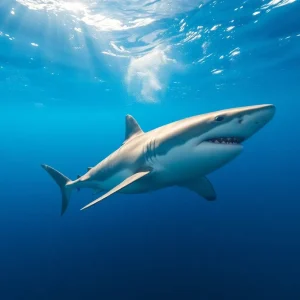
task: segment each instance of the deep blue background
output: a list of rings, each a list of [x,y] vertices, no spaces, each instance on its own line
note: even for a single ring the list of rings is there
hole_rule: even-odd
[[[244,2],[248,10],[234,19],[242,27],[228,46],[220,35],[210,36],[213,54],[241,47],[241,59],[234,62],[223,63],[224,73],[218,77],[209,73],[219,62],[215,59],[206,65],[191,65],[183,72],[169,75],[170,88],[160,95],[160,102],[153,104],[139,102],[127,91],[122,69],[115,71],[119,63],[96,52],[91,40],[89,59],[94,60],[92,76],[89,67],[77,65],[79,58],[63,45],[66,40],[63,30],[55,31],[51,26],[45,34],[43,23],[43,12],[31,11],[17,3],[12,4],[21,17],[14,18],[10,15],[11,4],[1,5],[0,31],[16,37],[11,41],[0,35],[0,112],[0,166],[1,207],[0,214],[0,299],[231,299],[300,299],[300,258],[299,135],[300,109],[299,96],[300,10],[298,2],[274,9],[262,16],[257,25],[248,25],[252,12],[264,3],[259,1]],[[124,137],[125,114],[131,113],[145,131],[181,118],[220,109],[261,103],[274,103],[278,109],[274,120],[246,143],[243,154],[230,164],[208,176],[216,189],[218,201],[208,203],[187,190],[172,188],[141,195],[123,195],[117,194],[89,210],[81,212],[80,208],[95,198],[89,190],[74,192],[68,211],[64,216],[60,216],[60,193],[54,182],[40,167],[41,163],[50,164],[72,179],[94,165],[121,145]],[[190,12],[190,27],[200,25],[209,26],[231,20],[233,9],[243,3],[237,1]],[[181,52],[186,63],[200,58],[201,41],[181,46],[174,55]],[[107,81],[103,84],[97,84],[92,80],[95,72]],[[54,78],[44,71],[44,65],[61,75]],[[28,43],[35,41],[40,45],[35,49]],[[28,20],[34,23],[35,17],[40,26],[32,26]],[[48,41],[49,48],[42,48],[43,41]],[[104,90],[108,87],[112,89],[109,94]],[[52,32],[59,32],[58,36],[51,36]],[[181,82],[177,86],[171,82]]]

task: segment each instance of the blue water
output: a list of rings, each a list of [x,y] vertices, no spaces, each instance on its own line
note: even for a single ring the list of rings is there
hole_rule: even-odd
[[[300,237],[299,156],[300,112],[299,89],[300,67],[300,5],[298,0],[202,1],[198,0],[78,1],[0,0],[0,146],[1,162],[0,185],[1,189],[0,232],[0,300],[35,299],[240,299],[300,299]],[[88,189],[73,194],[68,211],[61,217],[60,189],[39,165],[45,162],[73,179],[104,158],[121,145],[125,132],[125,115],[129,113],[135,117],[145,131],[178,119],[216,110],[272,102],[278,108],[275,117],[267,126],[245,143],[244,151],[237,159],[208,176],[215,188],[219,200],[208,202],[189,191],[175,187],[140,195],[116,195],[85,211],[80,211],[81,207],[95,199]]]

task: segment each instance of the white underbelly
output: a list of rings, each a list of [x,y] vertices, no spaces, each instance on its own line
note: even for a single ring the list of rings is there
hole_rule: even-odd
[[[113,188],[122,182],[129,177],[133,175],[132,171],[126,169],[116,173],[112,176],[111,176],[106,180],[100,182],[99,185],[105,190],[109,190]]]
[[[230,146],[220,149],[221,145],[216,145],[209,143],[203,143],[198,146],[195,140],[171,149],[166,155],[158,157],[158,168],[160,179],[170,182],[175,181],[182,181],[194,177],[199,177],[204,176],[214,171],[229,162],[241,152],[241,148],[239,147],[231,148]]]
[[[155,175],[149,174],[149,176],[140,179],[123,188],[122,190],[118,191],[118,193],[132,194],[148,192],[148,191],[155,190],[164,186],[158,181]],[[94,181],[93,184],[93,189],[97,190],[97,189],[101,190],[108,191],[115,187],[125,180],[129,177],[133,175],[133,172],[129,170],[124,170],[122,171],[117,173],[106,180],[99,182],[101,181]]]
[[[159,180],[166,182],[174,182],[181,181],[192,176],[190,175],[196,172],[197,173],[201,173],[201,162],[199,162],[199,154],[194,147],[190,147],[188,143],[182,146],[176,147],[169,151],[166,155],[157,157],[157,164],[155,168],[157,172],[157,176]]]

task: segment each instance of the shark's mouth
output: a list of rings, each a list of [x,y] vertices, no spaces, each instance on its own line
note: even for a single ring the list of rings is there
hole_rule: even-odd
[[[205,141],[208,142],[216,144],[226,144],[237,145],[242,143],[244,139],[243,138],[235,137],[227,137],[223,138],[215,138],[207,140]]]

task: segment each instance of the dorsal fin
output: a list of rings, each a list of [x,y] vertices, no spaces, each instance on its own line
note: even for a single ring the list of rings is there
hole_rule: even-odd
[[[136,120],[130,115],[126,115],[126,121],[125,119],[126,125],[125,142],[134,136],[139,134],[143,133],[143,132]]]

